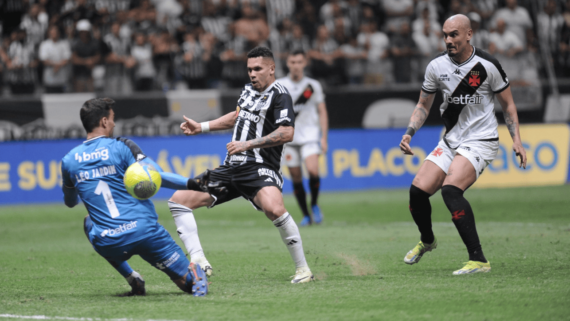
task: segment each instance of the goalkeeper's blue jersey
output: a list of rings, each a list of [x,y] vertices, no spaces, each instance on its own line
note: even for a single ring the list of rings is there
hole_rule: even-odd
[[[158,218],[152,201],[148,200],[142,201],[134,198],[126,191],[123,181],[124,173],[131,164],[146,157],[140,148],[131,140],[124,138],[110,138],[102,136],[88,140],[73,149],[63,158],[61,167],[63,183],[67,188],[76,188],[79,196],[85,205],[93,223],[89,238],[94,246],[117,246],[129,244],[138,241],[155,232],[158,226],[157,220]]]

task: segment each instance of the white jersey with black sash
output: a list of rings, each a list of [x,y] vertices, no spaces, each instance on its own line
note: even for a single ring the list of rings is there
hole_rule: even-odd
[[[498,61],[492,56],[483,50],[473,47],[473,53],[466,61],[460,64],[456,62],[444,52],[431,61],[426,69],[425,78],[421,89],[427,93],[435,93],[439,88],[442,92],[444,102],[439,108],[447,131],[443,139],[448,147],[455,149],[462,143],[466,141],[498,141],[498,124],[494,111],[494,95],[503,91],[510,85],[507,77]]]
[[[259,92],[254,89],[251,84],[247,84],[243,89],[238,100],[237,107],[237,113],[238,117],[234,126],[232,141],[246,141],[267,136],[281,126],[294,126],[295,118],[291,97],[287,89],[277,82],[273,82],[266,90]],[[236,155],[227,155],[225,161],[225,165],[264,164],[279,172],[283,148],[283,144],[278,146],[263,148],[257,148],[240,153]]]

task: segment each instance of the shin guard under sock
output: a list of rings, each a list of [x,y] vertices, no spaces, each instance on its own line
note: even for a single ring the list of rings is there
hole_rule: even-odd
[[[412,216],[421,234],[421,240],[423,243],[430,244],[434,242],[434,235],[432,230],[431,215],[432,211],[430,201],[429,199],[431,195],[424,191],[413,185],[412,185],[409,192],[410,196],[409,208]]]
[[[476,228],[474,216],[470,203],[463,197],[464,191],[457,187],[452,185],[446,185],[441,188],[443,198],[446,205],[452,215],[452,220],[456,227],[469,253],[469,260],[483,262],[488,262],[484,256]]]

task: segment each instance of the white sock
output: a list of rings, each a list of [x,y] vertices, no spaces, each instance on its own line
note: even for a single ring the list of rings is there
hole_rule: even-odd
[[[280,217],[273,221],[273,223],[278,229],[284,243],[287,247],[294,262],[295,262],[296,268],[308,267],[305,257],[303,249],[302,242],[298,227],[291,216],[287,212]]]
[[[184,244],[192,262],[197,259],[205,257],[199,238],[197,226],[192,210],[189,208],[180,204],[168,200],[168,205],[177,227],[177,233]]]
[[[143,280],[142,276],[137,272],[133,270],[133,271],[129,276],[125,278],[130,285],[131,283],[134,279],[139,278],[142,280]]]

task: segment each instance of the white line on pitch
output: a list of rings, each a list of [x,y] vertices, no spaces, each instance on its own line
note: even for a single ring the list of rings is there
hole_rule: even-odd
[[[41,320],[58,320],[81,321],[131,321],[136,319],[123,318],[119,319],[92,318],[85,318],[67,317],[51,316],[53,317],[42,315],[34,315],[30,316],[22,315],[4,314],[0,314],[0,318],[26,319]],[[176,320],[169,320],[149,319],[145,319],[145,321],[178,321]]]

